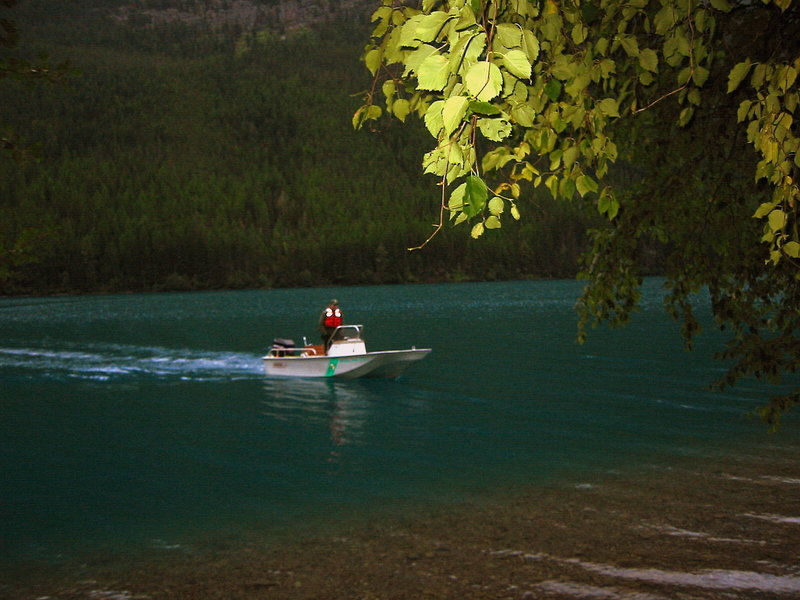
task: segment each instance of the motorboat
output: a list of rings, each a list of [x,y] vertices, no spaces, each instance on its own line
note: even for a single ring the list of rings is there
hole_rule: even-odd
[[[395,378],[401,375],[412,363],[422,359],[431,352],[431,348],[419,349],[415,347],[405,350],[367,351],[363,335],[363,325],[341,325],[334,330],[328,346],[308,344],[296,345],[293,340],[284,338],[275,338],[267,354],[263,359],[265,372],[268,376],[283,377],[320,378],[326,377],[343,378],[375,377]]]

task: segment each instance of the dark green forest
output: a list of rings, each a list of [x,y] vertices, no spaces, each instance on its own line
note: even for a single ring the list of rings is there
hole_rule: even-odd
[[[8,12],[20,28],[19,52],[32,60],[46,53],[52,61],[69,61],[68,74],[57,83],[0,80],[0,123],[33,148],[23,160],[0,156],[0,241],[4,265],[0,263],[0,294],[31,294],[327,285],[575,276],[590,219],[575,205],[554,201],[545,191],[521,206],[522,221],[509,223],[500,233],[472,241],[465,226],[446,228],[423,251],[407,251],[427,239],[438,217],[439,191],[434,177],[422,175],[419,161],[431,140],[421,124],[378,123],[378,131],[353,131],[352,116],[370,79],[359,57],[367,29],[368,13],[342,13],[338,20],[285,33],[179,23],[157,26],[116,19],[106,8],[117,3],[29,0]]]

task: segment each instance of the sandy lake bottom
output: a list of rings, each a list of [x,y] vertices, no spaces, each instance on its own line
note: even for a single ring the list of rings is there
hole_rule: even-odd
[[[490,495],[479,501],[390,516],[364,523],[356,517],[312,534],[266,543],[257,533],[204,540],[195,546],[153,548],[146,556],[97,556],[79,564],[33,565],[5,573],[0,594],[9,600],[278,599],[522,598],[616,600],[719,599],[775,599],[800,597],[800,445],[765,445],[752,453],[688,459],[666,466],[637,467],[634,471],[609,473],[585,481],[540,486],[501,497]]]

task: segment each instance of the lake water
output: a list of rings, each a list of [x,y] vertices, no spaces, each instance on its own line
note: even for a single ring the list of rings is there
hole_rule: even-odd
[[[201,547],[210,540],[312,534],[335,522],[367,520],[562,483],[578,486],[605,474],[667,466],[688,459],[741,455],[767,446],[777,454],[800,443],[800,420],[790,414],[780,434],[771,435],[747,413],[762,403],[765,390],[748,383],[722,394],[707,387],[724,369],[710,357],[723,339],[712,330],[702,334],[693,353],[684,352],[676,324],[664,316],[659,279],[647,280],[642,309],[625,330],[593,330],[586,345],[577,345],[574,305],[582,284],[571,281],[487,283],[15,299],[0,299],[0,455],[2,560],[6,567],[22,562],[53,564],[100,555]],[[266,379],[259,360],[274,336],[315,339],[318,314],[332,296],[340,298],[347,323],[363,323],[369,350],[431,346],[433,353],[397,380],[318,381]]]

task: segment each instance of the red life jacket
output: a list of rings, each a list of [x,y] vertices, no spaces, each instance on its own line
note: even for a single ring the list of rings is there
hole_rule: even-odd
[[[334,328],[342,325],[343,319],[341,310],[337,307],[334,308],[328,307],[325,309],[324,326],[327,327]]]

